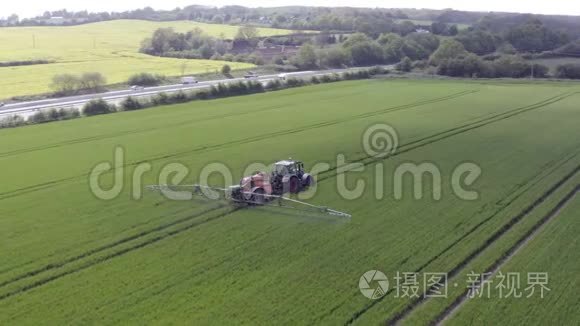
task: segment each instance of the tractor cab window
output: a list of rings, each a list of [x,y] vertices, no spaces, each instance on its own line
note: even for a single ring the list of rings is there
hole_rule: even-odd
[[[296,166],[297,172],[299,172],[303,171],[303,163],[298,163]]]
[[[275,172],[279,175],[285,175],[287,174],[287,170],[285,166],[280,164],[281,165],[276,165],[275,170]]]

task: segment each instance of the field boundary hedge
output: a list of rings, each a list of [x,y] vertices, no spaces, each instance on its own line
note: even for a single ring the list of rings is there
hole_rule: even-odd
[[[219,83],[206,89],[191,91],[178,91],[172,94],[161,92],[144,101],[130,96],[126,98],[117,106],[108,103],[100,98],[92,100],[86,103],[81,110],[75,109],[54,109],[40,111],[27,119],[19,115],[13,115],[0,119],[0,129],[9,128],[66,120],[95,115],[115,113],[125,111],[132,111],[160,106],[190,102],[201,100],[208,100],[261,93],[311,85],[343,81],[369,79],[375,76],[387,74],[388,70],[381,67],[376,67],[368,69],[360,70],[354,72],[334,73],[318,77],[314,76],[309,79],[295,78],[289,78],[285,80],[276,79],[264,85],[258,81],[242,81],[231,83]]]

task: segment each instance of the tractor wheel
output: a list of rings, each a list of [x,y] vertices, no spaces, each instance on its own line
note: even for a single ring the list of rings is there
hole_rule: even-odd
[[[302,184],[303,189],[307,189],[311,186],[313,185],[313,180],[311,175],[307,174],[306,173],[303,177]]]
[[[290,178],[289,183],[289,192],[293,194],[295,194],[299,192],[301,187],[299,182],[298,177],[294,176]]]
[[[261,189],[257,189],[253,192],[252,199],[252,203],[260,206],[265,204],[266,200],[265,193],[264,189],[259,188]]]

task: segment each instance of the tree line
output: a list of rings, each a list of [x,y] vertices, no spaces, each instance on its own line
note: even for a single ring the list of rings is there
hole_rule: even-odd
[[[61,17],[59,24],[68,25],[119,19],[136,19],[158,21],[193,20],[201,22],[265,26],[294,29],[334,30],[367,32],[376,28],[375,34],[397,31],[384,29],[392,27],[393,23],[402,20],[431,21],[435,24],[419,23],[424,28],[430,28],[432,33],[445,35],[447,26],[458,24],[471,25],[478,22],[485,22],[496,34],[531,20],[540,19],[551,29],[565,31],[575,37],[580,37],[580,22],[576,17],[506,13],[467,12],[455,10],[364,8],[303,7],[298,6],[263,8],[249,8],[241,6],[232,6],[216,7],[192,5],[171,10],[155,10],[150,7],[121,12],[93,12],[83,11],[73,12],[65,10],[49,11],[36,17],[20,20],[18,16],[12,15],[5,19],[0,19],[0,25],[43,25],[55,23],[50,21],[52,17]],[[402,29],[410,28],[410,22],[406,22]]]
[[[192,59],[208,59],[227,54],[231,50],[232,43],[224,40],[224,37],[214,37],[207,34],[201,29],[197,27],[192,30],[184,33],[177,32],[172,28],[160,28],[154,31],[151,37],[142,41],[140,49],[140,52],[152,55]],[[244,43],[255,48],[258,42],[259,33],[257,28],[250,26],[240,26],[233,42]]]

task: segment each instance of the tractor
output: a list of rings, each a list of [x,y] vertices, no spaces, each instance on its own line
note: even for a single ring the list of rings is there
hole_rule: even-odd
[[[154,185],[148,186],[149,189],[162,192],[168,190],[174,191],[178,189],[189,191],[194,195],[211,200],[219,200],[224,199],[238,206],[274,206],[277,208],[282,208],[299,210],[304,213],[311,212],[346,218],[350,219],[351,215],[347,213],[332,209],[325,206],[321,206],[305,202],[292,198],[282,196],[287,193],[296,194],[306,190],[313,185],[314,181],[313,177],[304,171],[304,163],[290,159],[277,162],[274,166],[272,173],[260,172],[256,172],[249,176],[242,178],[239,184],[223,188],[214,187],[196,184],[190,185]],[[225,194],[222,196],[214,197],[215,192]],[[208,193],[212,193],[211,197]]]
[[[301,161],[286,160],[275,163],[272,173],[260,172],[255,172],[253,175],[242,178],[239,185],[229,186],[226,196],[235,202],[261,205],[275,198],[283,195],[287,193],[295,194],[307,190],[312,184],[313,180],[312,176],[304,171],[304,165]]]

